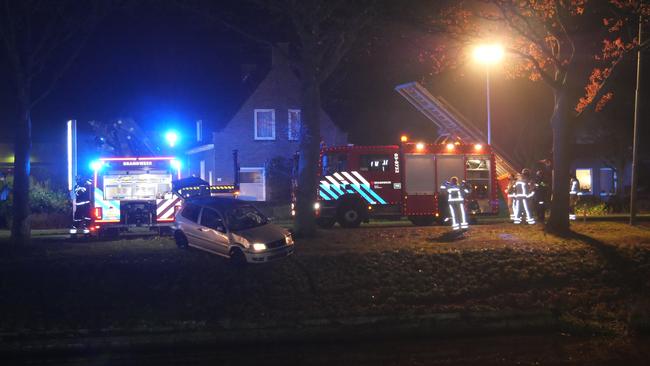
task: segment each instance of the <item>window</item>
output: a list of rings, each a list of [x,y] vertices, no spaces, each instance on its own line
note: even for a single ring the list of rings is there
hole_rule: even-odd
[[[265,169],[260,167],[241,167],[239,175],[240,179],[240,194],[239,198],[243,200],[260,201],[266,201],[266,195]]]
[[[322,176],[330,175],[336,172],[347,171],[347,155],[343,153],[339,154],[333,153],[324,154],[322,158]]]
[[[380,155],[360,155],[360,161],[359,170],[362,171],[381,172],[385,172],[391,170],[391,155],[385,154]]]
[[[223,221],[221,217],[215,210],[204,208],[201,216],[201,220],[200,225],[219,231],[224,231],[225,227]]]
[[[275,109],[254,109],[254,126],[255,140],[275,140]]]
[[[197,120],[196,123],[196,141],[198,142],[202,142],[203,139],[202,134],[202,120]]]
[[[187,219],[194,222],[197,222],[199,217],[200,207],[193,204],[186,204],[181,213],[182,216]]]
[[[161,174],[149,173],[147,174],[115,174],[105,175],[103,183],[104,191],[104,199],[111,200],[140,199],[144,200],[155,199],[162,199],[168,193],[172,191],[172,174]]]
[[[579,182],[579,194],[593,194],[592,177],[592,169],[576,169],[576,177]]]
[[[259,211],[255,207],[246,205],[247,206],[242,206],[231,209],[227,214],[230,229],[234,231],[250,229],[268,223],[268,219]]]
[[[262,176],[263,172],[261,170],[257,170],[255,171],[240,171],[240,183],[262,183]]]
[[[299,139],[301,123],[301,111],[298,109],[288,109],[288,140],[295,141]]]
[[[605,196],[612,195],[616,194],[616,175],[614,169],[610,168],[601,168],[600,171],[600,187],[599,185],[600,192],[599,192],[601,196]]]

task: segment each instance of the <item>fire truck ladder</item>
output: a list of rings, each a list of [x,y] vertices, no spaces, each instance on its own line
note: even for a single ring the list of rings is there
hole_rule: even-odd
[[[428,90],[417,82],[409,82],[395,87],[395,90],[400,94],[439,128],[439,134],[458,138],[462,141],[466,141],[486,143],[486,139],[485,135],[481,130],[477,128],[457,110],[442,98],[431,95]],[[501,178],[508,175],[516,173],[518,170],[507,155],[500,149],[493,145],[492,148],[495,153],[497,176]]]

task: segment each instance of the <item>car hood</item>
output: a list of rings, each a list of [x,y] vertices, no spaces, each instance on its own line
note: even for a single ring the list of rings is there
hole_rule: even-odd
[[[232,232],[234,239],[242,244],[247,245],[255,243],[263,243],[265,244],[285,238],[289,233],[285,228],[269,223],[267,224],[249,229]]]

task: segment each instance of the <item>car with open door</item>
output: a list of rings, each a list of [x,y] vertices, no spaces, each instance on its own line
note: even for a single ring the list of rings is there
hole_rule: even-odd
[[[286,257],[292,254],[294,250],[294,243],[292,235],[289,231],[273,223],[254,206],[249,202],[230,198],[216,197],[197,197],[186,199],[175,219],[174,236],[176,243],[179,248],[193,247],[231,259],[234,263],[263,263]]]

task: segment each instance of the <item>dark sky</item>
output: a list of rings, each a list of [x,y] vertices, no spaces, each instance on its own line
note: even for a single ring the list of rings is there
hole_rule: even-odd
[[[110,16],[92,37],[84,51],[50,96],[34,110],[33,119],[35,141],[51,140],[53,136],[61,136],[65,121],[72,118],[80,121],[113,119],[131,117],[151,133],[161,135],[169,126],[191,131],[193,121],[200,118],[214,125],[223,124],[241,102],[244,89],[240,82],[241,64],[257,64],[260,76],[269,68],[270,52],[267,47],[251,41],[223,28],[211,26],[172,7],[153,7],[142,6]],[[391,144],[397,142],[401,133],[407,133],[415,138],[434,139],[435,128],[393,90],[395,85],[411,81],[421,81],[436,95],[442,95],[480,127],[485,127],[485,74],[471,65],[433,76],[428,61],[419,59],[425,37],[401,23],[377,27],[369,38],[355,47],[323,89],[324,106],[338,125],[350,134],[351,142],[359,144]],[[551,92],[542,84],[523,80],[509,80],[497,71],[492,74],[492,115],[494,140],[507,148],[524,131],[532,132],[534,138],[548,139],[548,120],[552,110]],[[5,82],[0,92],[0,117],[6,125],[11,119],[11,98]],[[629,91],[633,90],[633,72],[628,72],[619,84]],[[623,93],[623,102],[629,104],[631,93]],[[633,62],[626,66],[633,71]]]

